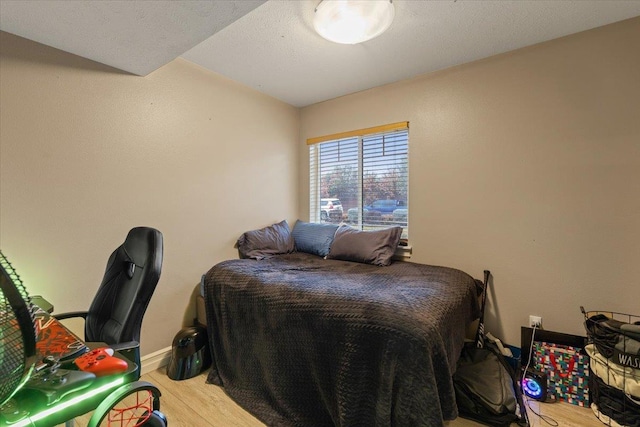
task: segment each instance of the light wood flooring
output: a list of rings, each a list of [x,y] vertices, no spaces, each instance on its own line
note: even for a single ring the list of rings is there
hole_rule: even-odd
[[[181,381],[173,381],[167,377],[165,369],[160,369],[141,376],[141,380],[147,381],[159,388],[162,394],[161,401],[161,411],[168,417],[169,427],[265,427],[262,423],[240,407],[225,394],[222,388],[206,383],[206,373],[190,379]],[[592,410],[562,402],[558,403],[548,403],[530,402],[530,406],[537,412],[556,421],[559,427],[600,427],[604,425],[593,415]],[[476,427],[484,425],[468,420],[460,418],[444,424],[448,427]],[[530,411],[528,413],[532,427],[551,427]],[[89,419],[89,415],[76,420],[76,427],[85,427]]]

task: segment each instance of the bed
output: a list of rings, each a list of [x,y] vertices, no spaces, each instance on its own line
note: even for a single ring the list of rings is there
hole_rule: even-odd
[[[384,267],[367,263],[332,259],[304,252],[276,254],[262,259],[237,259],[218,263],[202,277],[207,329],[213,364],[207,382],[224,387],[227,394],[241,406],[269,426],[368,426],[442,426],[444,421],[458,417],[452,378],[464,341],[466,328],[478,315],[477,291],[478,281],[458,269],[405,262],[394,262]]]

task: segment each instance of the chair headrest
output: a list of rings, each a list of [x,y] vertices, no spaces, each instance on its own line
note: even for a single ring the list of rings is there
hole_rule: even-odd
[[[123,244],[123,248],[133,264],[135,265],[134,267],[126,266],[127,275],[131,278],[136,267],[143,268],[145,263],[151,253],[162,253],[162,234],[156,229],[148,227],[136,227],[130,230]]]

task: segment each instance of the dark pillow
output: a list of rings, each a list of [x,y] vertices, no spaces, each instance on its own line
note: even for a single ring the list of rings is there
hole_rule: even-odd
[[[397,248],[402,232],[402,227],[393,227],[385,229],[373,231],[360,231],[348,226],[343,226],[338,229],[327,258],[344,260],[364,263],[382,266],[387,266],[391,264],[391,260]]]
[[[333,224],[311,223],[297,220],[292,232],[295,243],[295,247],[297,251],[313,254],[324,257],[328,254],[336,232],[338,225]]]
[[[242,234],[238,240],[237,245],[241,258],[264,259],[279,254],[290,253],[295,251],[294,241],[287,222],[284,220],[279,223],[257,230],[248,231]]]

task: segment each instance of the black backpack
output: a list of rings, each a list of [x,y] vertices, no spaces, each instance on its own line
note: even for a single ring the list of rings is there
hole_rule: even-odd
[[[473,343],[468,343],[463,349],[456,371],[453,377],[457,404],[460,417],[467,418],[492,426],[509,426],[512,422],[527,427],[528,422],[520,391],[514,378],[514,373],[502,355],[491,344],[486,344],[484,348],[479,348]]]
[[[455,392],[459,415],[494,427],[507,427],[513,423],[523,426],[529,426],[527,415],[514,369],[509,365],[496,346],[490,342],[485,344],[484,333],[484,313],[490,274],[490,270],[484,270],[484,282],[481,287],[483,293],[482,297],[480,321],[478,327],[476,342],[466,343],[461,353],[453,379]]]

